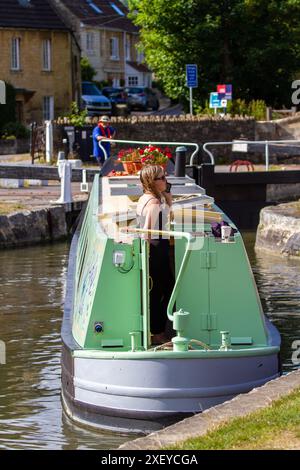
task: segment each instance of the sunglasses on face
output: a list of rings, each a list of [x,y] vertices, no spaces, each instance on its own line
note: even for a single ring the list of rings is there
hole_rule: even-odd
[[[163,176],[155,178],[154,179],[155,181],[160,180],[165,181],[166,180],[166,176],[164,174]]]

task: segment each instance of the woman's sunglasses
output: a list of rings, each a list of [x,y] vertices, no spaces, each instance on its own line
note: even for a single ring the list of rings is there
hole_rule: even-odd
[[[165,181],[166,180],[166,176],[164,174],[163,176],[155,178],[154,177],[155,182],[156,180],[160,180]]]

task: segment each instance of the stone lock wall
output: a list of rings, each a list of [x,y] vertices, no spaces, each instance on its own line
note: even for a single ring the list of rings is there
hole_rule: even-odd
[[[157,141],[174,142],[189,142],[201,144],[211,141],[214,142],[229,141],[243,137],[253,141],[255,137],[255,120],[251,118],[244,118],[240,117],[234,118],[211,118],[196,116],[192,117],[186,116],[130,116],[129,118],[117,117],[112,117],[112,126],[116,128],[117,132],[116,138],[123,140],[133,140],[151,142]],[[61,119],[55,123],[54,136],[54,147],[56,150],[62,149],[62,140],[64,137],[64,127],[70,125],[67,119]],[[224,157],[228,158],[231,154],[231,146],[213,147],[213,153],[216,158],[216,163],[221,163]],[[97,124],[97,119],[89,119],[87,122],[91,129]],[[209,161],[209,157],[205,155],[205,161]],[[117,145],[116,152],[121,147]]]

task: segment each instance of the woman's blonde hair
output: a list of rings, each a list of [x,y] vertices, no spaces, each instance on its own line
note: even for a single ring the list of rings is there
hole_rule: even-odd
[[[163,175],[164,171],[161,166],[157,165],[145,165],[142,169],[140,173],[140,180],[142,184],[144,193],[145,192],[150,192],[156,196],[160,201],[161,199],[161,195],[157,190],[155,186],[155,179]]]

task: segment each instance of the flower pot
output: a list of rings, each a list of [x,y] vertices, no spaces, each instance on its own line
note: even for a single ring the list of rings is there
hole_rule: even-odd
[[[148,163],[144,163],[143,166],[154,165],[159,166],[165,171],[167,166],[167,162],[165,163],[152,163],[146,162]]]
[[[133,162],[134,164],[135,171],[136,173],[142,169],[143,165],[141,162]]]
[[[141,162],[129,161],[125,161],[123,162],[122,162],[124,169],[128,174],[135,174],[142,169],[142,164]]]

